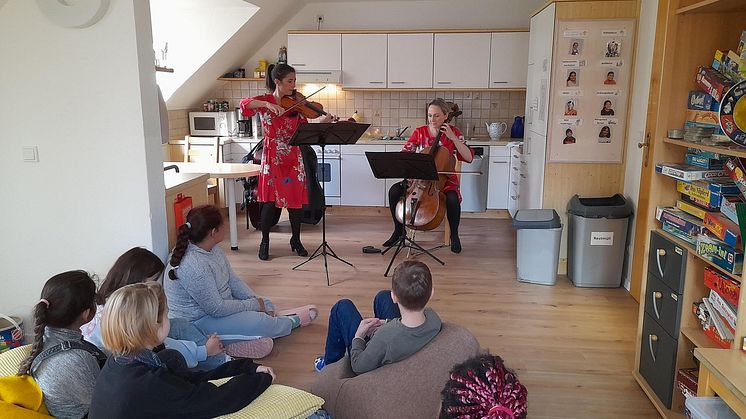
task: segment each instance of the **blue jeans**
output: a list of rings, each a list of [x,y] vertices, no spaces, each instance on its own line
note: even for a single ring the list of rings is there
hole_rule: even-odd
[[[349,351],[353,339],[361,321],[362,317],[360,313],[352,301],[348,299],[341,299],[331,309],[329,320],[328,331],[324,360],[327,365],[337,361],[344,357],[345,353]],[[397,304],[391,300],[391,290],[383,290],[378,292],[373,301],[374,315],[376,318],[389,320],[402,317]]]

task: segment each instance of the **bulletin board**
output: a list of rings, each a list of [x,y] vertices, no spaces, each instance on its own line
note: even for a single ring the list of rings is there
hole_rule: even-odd
[[[634,44],[635,21],[631,19],[611,20],[559,20],[553,58],[548,143],[548,162],[553,163],[622,163],[626,134],[627,110]]]

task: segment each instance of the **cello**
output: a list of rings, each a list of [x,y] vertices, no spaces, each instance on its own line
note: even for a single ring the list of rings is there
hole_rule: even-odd
[[[426,231],[437,228],[444,218],[446,209],[444,188],[448,178],[448,173],[454,173],[456,162],[456,158],[448,149],[440,145],[440,139],[444,132],[439,130],[432,145],[423,149],[420,153],[427,153],[433,156],[440,180],[411,180],[403,199],[396,204],[395,215],[396,219],[406,227]],[[452,108],[443,124],[448,123],[454,118],[462,114],[457,105]]]

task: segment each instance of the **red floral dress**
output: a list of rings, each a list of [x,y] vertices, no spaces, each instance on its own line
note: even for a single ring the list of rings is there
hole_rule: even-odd
[[[260,114],[264,136],[263,151],[257,191],[257,199],[261,202],[274,202],[277,208],[299,208],[308,203],[308,195],[305,172],[301,153],[299,147],[288,144],[300,123],[307,123],[306,118],[298,114],[278,116],[266,108],[249,109],[248,104],[254,100],[258,100],[277,103],[273,94],[266,94],[250,98],[243,99],[240,104],[244,116],[250,117],[257,113]]]
[[[434,143],[435,137],[431,135],[429,128],[425,125],[415,129],[407,142],[403,146],[402,151],[407,152],[416,152],[421,149],[430,146]],[[460,183],[457,175],[453,174],[449,175],[444,187],[443,192],[456,191],[459,197],[460,202],[462,198],[460,192]],[[457,151],[453,142],[445,135],[441,135],[440,144],[449,150],[453,154],[455,154],[457,159],[463,161],[467,161]],[[454,126],[449,124],[454,133],[459,139],[463,138],[462,134],[459,129]],[[472,157],[474,156],[474,150],[470,149]]]

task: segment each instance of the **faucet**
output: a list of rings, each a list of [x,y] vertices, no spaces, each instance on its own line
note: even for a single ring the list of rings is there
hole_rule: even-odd
[[[164,170],[164,172],[170,169],[174,169],[176,173],[179,173],[180,171],[178,166],[176,165],[167,165],[169,166],[165,166],[163,170]]]

